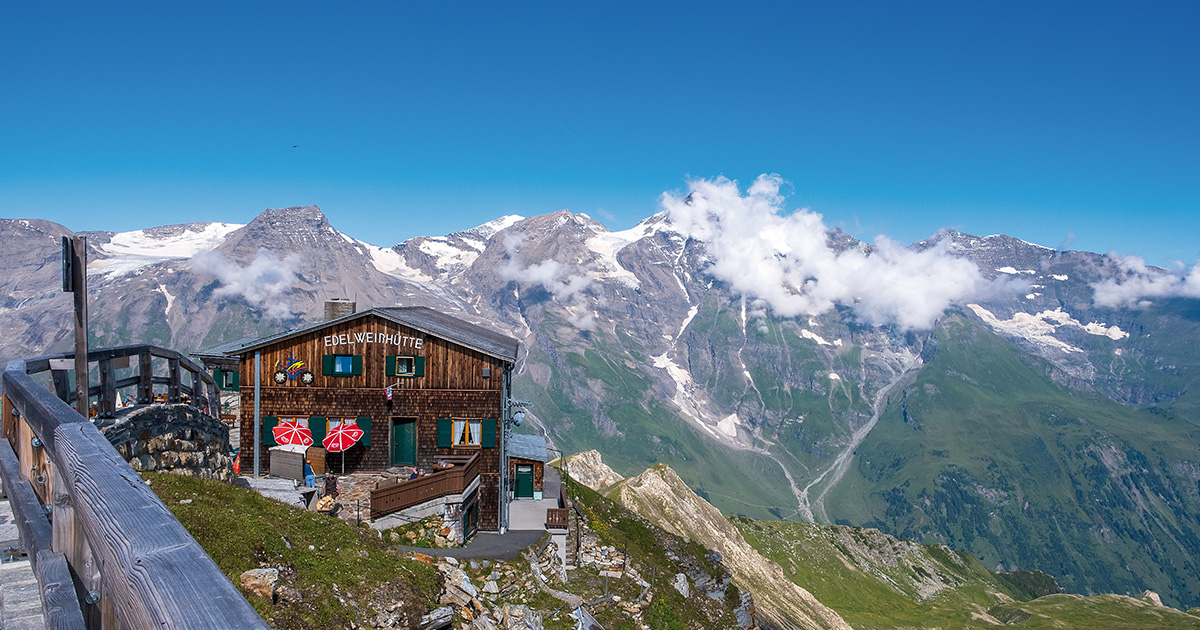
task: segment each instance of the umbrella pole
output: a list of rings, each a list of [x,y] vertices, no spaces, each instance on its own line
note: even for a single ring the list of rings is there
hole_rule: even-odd
[[[342,453],[342,473],[344,476],[345,472],[345,451],[343,448]]]

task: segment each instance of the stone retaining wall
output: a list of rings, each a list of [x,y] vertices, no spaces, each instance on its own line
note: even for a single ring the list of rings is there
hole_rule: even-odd
[[[232,475],[228,428],[219,420],[206,415],[187,405],[177,404],[154,404],[134,407],[128,410],[120,410],[114,423],[99,428],[122,457],[136,470],[167,472],[228,481]]]

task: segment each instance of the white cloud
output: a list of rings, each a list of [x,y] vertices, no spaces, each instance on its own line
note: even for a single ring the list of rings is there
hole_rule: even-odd
[[[292,253],[281,259],[262,247],[248,266],[242,267],[215,251],[205,252],[194,257],[191,262],[192,269],[215,276],[221,285],[214,293],[215,298],[229,296],[243,299],[249,306],[260,310],[265,318],[283,320],[294,317],[295,313],[282,299],[283,295],[297,283],[297,273],[306,264],[300,255]]]
[[[950,255],[946,242],[921,252],[906,248],[880,235],[870,255],[854,248],[839,253],[828,246],[828,228],[819,214],[803,209],[788,213],[779,190],[783,180],[777,175],[760,175],[743,195],[736,182],[724,178],[692,181],[686,198],[663,194],[662,204],[676,228],[685,235],[703,242],[713,263],[706,271],[731,286],[735,291],[768,304],[777,314],[786,317],[821,314],[839,305],[850,308],[858,320],[871,325],[892,324],[903,330],[929,328],[948,307],[991,288],[972,262]]]
[[[1148,298],[1181,297],[1200,298],[1200,263],[1189,269],[1180,264],[1174,273],[1148,266],[1142,258],[1136,256],[1122,257],[1115,254],[1109,254],[1109,258],[1117,264],[1117,271],[1114,276],[1092,284],[1094,293],[1093,300],[1096,305],[1106,307],[1115,307],[1144,306],[1149,304]]]
[[[505,234],[502,242],[508,255],[506,262],[497,268],[497,273],[502,279],[515,281],[526,286],[540,286],[565,305],[569,320],[580,329],[592,329],[595,325],[595,317],[591,310],[584,304],[583,293],[594,280],[588,269],[581,269],[564,264],[552,259],[547,259],[532,265],[524,265],[519,258],[519,250],[524,240],[523,235]]]

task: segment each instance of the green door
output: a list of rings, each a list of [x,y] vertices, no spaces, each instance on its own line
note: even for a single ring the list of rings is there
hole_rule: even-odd
[[[516,479],[515,494],[516,498],[533,498],[534,494],[533,485],[534,477],[532,465],[516,465]]]
[[[416,465],[416,421],[412,419],[392,418],[392,446],[391,465]]]

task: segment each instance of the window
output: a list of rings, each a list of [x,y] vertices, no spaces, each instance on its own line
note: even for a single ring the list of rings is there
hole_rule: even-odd
[[[328,432],[332,434],[342,423],[355,425],[364,432],[355,444],[363,446],[370,446],[371,421],[371,417],[343,418],[339,418],[331,417],[327,418],[328,426]]]
[[[479,446],[481,443],[481,429],[479,420],[454,419],[452,434],[452,441],[455,446]]]
[[[438,429],[437,448],[455,448],[472,447],[495,448],[497,423],[494,419],[479,419],[443,418],[438,420]]]
[[[387,375],[391,376],[407,378],[419,377],[424,376],[425,368],[425,357],[400,355],[400,356],[386,356],[387,371]]]
[[[362,355],[339,355],[324,355],[322,362],[322,372],[324,375],[345,377],[361,375],[363,371],[363,359]]]

